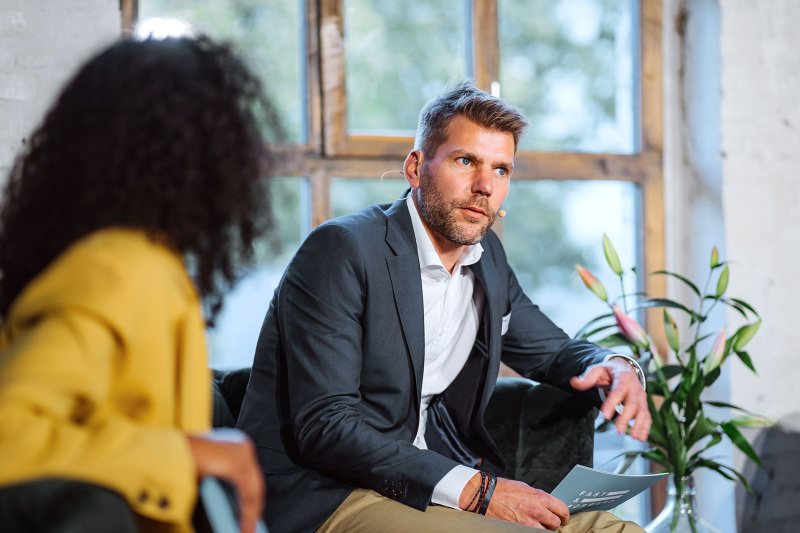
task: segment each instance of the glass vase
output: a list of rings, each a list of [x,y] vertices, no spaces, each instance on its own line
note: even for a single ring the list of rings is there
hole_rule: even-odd
[[[668,479],[668,493],[664,509],[655,519],[646,526],[647,533],[723,533],[715,527],[699,516],[696,501],[696,491],[692,475],[677,478],[671,474]]]

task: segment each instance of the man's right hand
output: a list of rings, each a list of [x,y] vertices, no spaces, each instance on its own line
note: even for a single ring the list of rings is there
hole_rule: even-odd
[[[522,482],[502,478],[498,478],[496,486],[488,507],[486,515],[492,517],[522,524],[542,529],[555,530],[560,526],[567,524],[569,517],[568,507],[561,501],[544,491],[533,488]],[[459,500],[459,506],[463,509],[467,506],[479,488],[481,476],[476,473],[463,490]]]

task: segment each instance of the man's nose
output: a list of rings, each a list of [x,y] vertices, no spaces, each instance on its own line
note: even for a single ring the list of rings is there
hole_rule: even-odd
[[[480,167],[482,168],[477,169],[473,176],[472,191],[475,194],[480,194],[486,196],[491,196],[494,184],[493,175],[491,169]]]

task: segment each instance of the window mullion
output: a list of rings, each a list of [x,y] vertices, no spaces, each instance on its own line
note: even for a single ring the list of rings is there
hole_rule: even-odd
[[[498,11],[497,0],[466,0],[471,2],[471,19],[472,35],[471,46],[473,73],[477,86],[487,91],[491,90],[493,82],[499,82],[499,60]]]

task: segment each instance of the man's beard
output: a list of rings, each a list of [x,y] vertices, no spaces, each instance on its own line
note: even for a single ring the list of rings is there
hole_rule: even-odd
[[[496,212],[490,209],[487,197],[475,194],[470,198],[462,200],[456,199],[448,204],[434,182],[436,178],[421,170],[418,203],[420,215],[430,230],[435,231],[454,243],[462,245],[473,245],[479,243],[484,237],[496,218]],[[471,206],[478,207],[487,214],[484,220],[477,219],[473,222],[460,223],[455,216],[458,209],[470,207]]]

